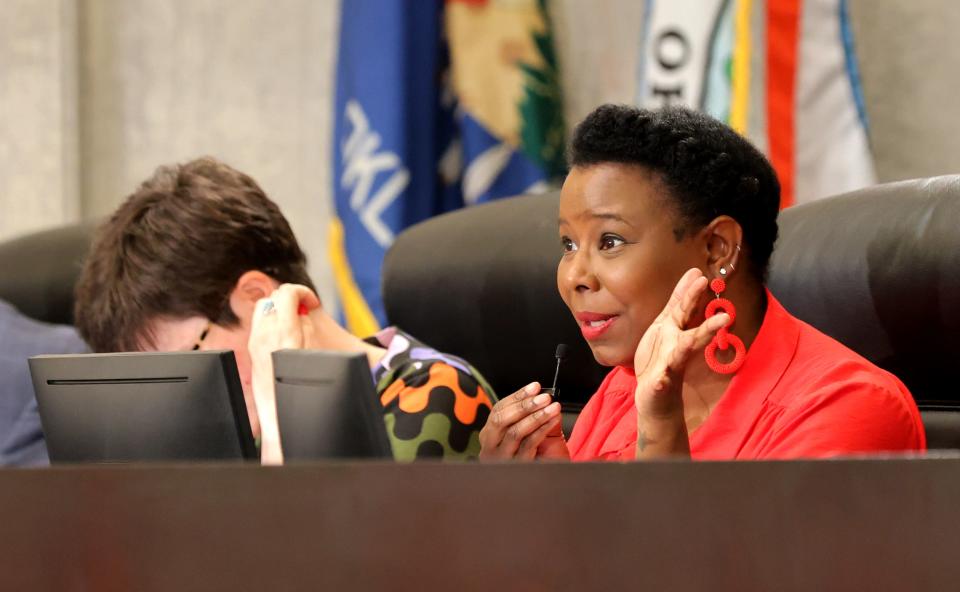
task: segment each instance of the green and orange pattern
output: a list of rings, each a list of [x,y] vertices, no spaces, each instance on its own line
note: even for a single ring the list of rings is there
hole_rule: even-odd
[[[479,435],[496,400],[494,393],[480,373],[461,358],[441,353],[392,327],[367,340],[371,343],[387,348],[387,353],[372,373],[384,411],[384,418],[396,461],[411,461],[423,458],[441,458],[445,460],[465,460],[477,458],[480,450]]]

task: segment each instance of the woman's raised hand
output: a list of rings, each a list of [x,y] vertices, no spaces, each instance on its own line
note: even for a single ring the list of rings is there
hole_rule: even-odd
[[[480,459],[484,461],[512,459],[531,460],[537,457],[560,458],[570,458],[561,431],[561,421],[560,404],[552,401],[549,393],[541,393],[539,383],[534,382],[501,400],[494,406],[486,423],[480,434],[481,451]]]
[[[689,450],[683,411],[682,388],[684,371],[692,355],[706,346],[719,329],[729,322],[730,318],[726,313],[717,314],[694,327],[688,326],[701,295],[708,285],[708,280],[699,269],[694,268],[687,271],[678,282],[667,304],[642,337],[635,352],[634,365],[637,381],[635,400],[638,413],[638,456],[680,453]]]
[[[251,361],[252,386],[261,432],[261,461],[265,464],[281,464],[283,459],[277,417],[272,359],[272,352],[282,349],[297,349],[310,348],[315,337],[315,331],[309,312],[319,308],[321,303],[313,291],[303,285],[285,284],[278,287],[268,298],[259,300],[255,307],[248,344]]]

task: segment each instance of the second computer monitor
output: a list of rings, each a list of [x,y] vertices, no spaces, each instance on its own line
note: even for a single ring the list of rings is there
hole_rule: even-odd
[[[392,458],[392,452],[385,426],[382,407],[376,393],[367,355],[313,350],[283,350],[273,353],[278,420],[284,457],[288,461],[345,458]]]

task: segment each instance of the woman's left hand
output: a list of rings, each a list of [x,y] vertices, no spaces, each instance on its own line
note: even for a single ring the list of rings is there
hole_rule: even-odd
[[[721,313],[707,319],[698,326],[687,328],[700,297],[709,283],[699,268],[687,270],[677,284],[666,306],[641,338],[635,354],[634,365],[637,382],[634,401],[638,412],[638,431],[637,454],[640,458],[689,453],[682,397],[682,387],[685,368],[692,355],[706,346],[719,329],[729,322],[729,315]]]
[[[308,312],[320,308],[320,300],[313,291],[303,285],[285,284],[278,287],[269,298],[259,300],[256,304],[248,344],[251,361],[252,386],[261,432],[261,463],[266,464],[281,464],[283,459],[277,417],[272,352],[282,349],[301,349],[311,347],[315,334],[315,328],[309,315],[300,314],[302,305]]]

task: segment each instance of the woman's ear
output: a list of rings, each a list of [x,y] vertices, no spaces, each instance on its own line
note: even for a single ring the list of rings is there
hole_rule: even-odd
[[[740,256],[743,233],[742,228],[736,220],[729,216],[724,215],[716,218],[705,228],[708,260],[708,266],[713,277],[730,277],[740,264]],[[725,273],[719,273],[722,267]]]
[[[251,322],[256,304],[258,300],[269,297],[280,284],[263,272],[252,270],[241,275],[230,294],[229,300],[232,311],[240,320],[243,326],[249,327]]]

